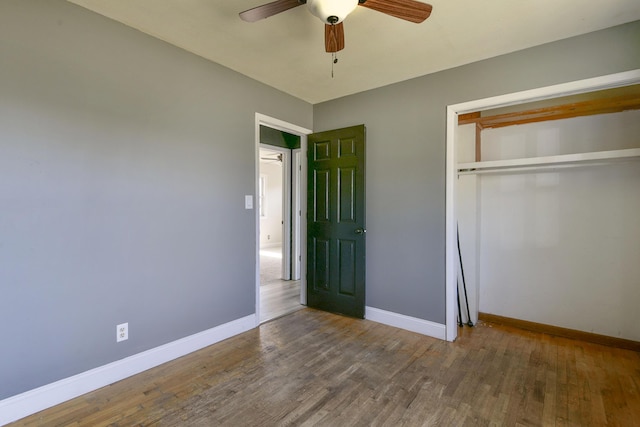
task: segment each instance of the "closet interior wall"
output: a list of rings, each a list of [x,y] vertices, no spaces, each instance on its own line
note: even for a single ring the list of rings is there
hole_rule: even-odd
[[[458,176],[457,209],[464,268],[473,320],[477,322],[477,311],[481,312],[631,340],[640,341],[640,329],[637,325],[637,309],[640,298],[640,162],[637,158],[623,162],[465,175]],[[482,161],[539,157],[568,154],[640,148],[640,109],[618,113],[589,116],[489,129],[482,131]],[[458,127],[458,163],[473,162],[475,158],[475,123]]]

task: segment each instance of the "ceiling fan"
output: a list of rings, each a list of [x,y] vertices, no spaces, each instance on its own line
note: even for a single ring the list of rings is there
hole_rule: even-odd
[[[334,53],[344,49],[344,35],[343,20],[359,5],[401,19],[416,23],[421,23],[430,16],[432,9],[431,5],[414,0],[277,0],[239,13],[240,18],[247,22],[254,22],[302,5],[306,4],[311,13],[325,23],[325,46],[326,52]]]

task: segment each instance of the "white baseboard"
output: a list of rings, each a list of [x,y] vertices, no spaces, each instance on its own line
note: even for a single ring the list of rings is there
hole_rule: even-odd
[[[380,309],[366,306],[365,309],[365,318],[376,322],[403,329],[444,340],[446,339],[446,326],[441,324]]]
[[[256,316],[253,314],[210,329],[128,357],[88,371],[43,386],[0,401],[0,425],[4,425],[53,406],[162,364],[254,328],[257,326]]]

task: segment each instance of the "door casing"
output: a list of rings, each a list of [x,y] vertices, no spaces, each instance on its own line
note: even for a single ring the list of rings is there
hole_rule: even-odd
[[[312,133],[312,130],[256,112],[254,135],[255,139],[254,156],[254,199],[258,192],[259,161],[260,157],[259,151],[260,147],[260,125],[265,126],[296,135],[300,136],[301,141],[300,151],[306,154],[307,146],[307,135]],[[260,325],[260,299],[259,226],[260,219],[259,210],[254,208],[254,213],[255,223],[254,227],[255,243],[255,302],[256,326]],[[300,303],[306,305],[307,300],[306,295],[306,256],[305,251],[300,251]],[[300,247],[306,248],[306,233],[300,231],[306,229],[306,203],[300,203],[300,210],[299,223],[296,225],[294,221],[293,229],[300,232],[299,236]],[[306,200],[306,162],[301,161],[300,165],[302,169],[300,175],[299,200]],[[298,150],[293,150],[294,154]]]

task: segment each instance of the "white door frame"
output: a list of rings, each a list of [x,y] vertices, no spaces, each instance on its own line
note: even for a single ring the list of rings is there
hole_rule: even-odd
[[[302,182],[302,161],[303,157],[301,148],[297,149],[293,149],[291,153],[292,177],[292,198],[291,202],[292,216],[292,230],[294,236],[301,236],[302,205],[306,206],[301,197]],[[302,247],[300,238],[295,238],[291,240],[292,244],[291,253],[293,257],[291,276],[291,280],[301,280]],[[305,301],[300,304],[306,304],[306,295]],[[305,296],[306,294],[306,286],[305,288]]]
[[[457,273],[456,209],[457,173],[456,167],[457,143],[456,137],[457,131],[458,115],[466,113],[502,107],[540,100],[636,84],[640,83],[640,69],[614,74],[514,93],[456,104],[447,106],[446,143],[446,232],[445,270],[446,280],[446,341],[453,341],[457,338],[456,303]]]
[[[255,128],[254,133],[255,137],[254,186],[254,195],[258,194],[259,169],[260,129],[261,125],[296,135],[300,136],[301,140],[300,153],[307,153],[307,135],[312,133],[312,130],[277,119],[260,113],[255,113]],[[255,301],[256,327],[260,324],[260,259],[259,252],[260,246],[259,229],[260,221],[259,210],[255,208],[255,290],[256,294]],[[306,247],[306,207],[306,203],[300,203],[300,211],[298,228],[294,225],[294,232],[299,231],[299,236],[293,238],[294,241],[299,241],[299,249]],[[306,251],[300,250],[301,259],[300,266],[300,303],[306,306]],[[306,201],[306,162],[301,159],[300,164],[301,169],[299,186],[299,201]],[[304,160],[304,155],[299,157]]]

